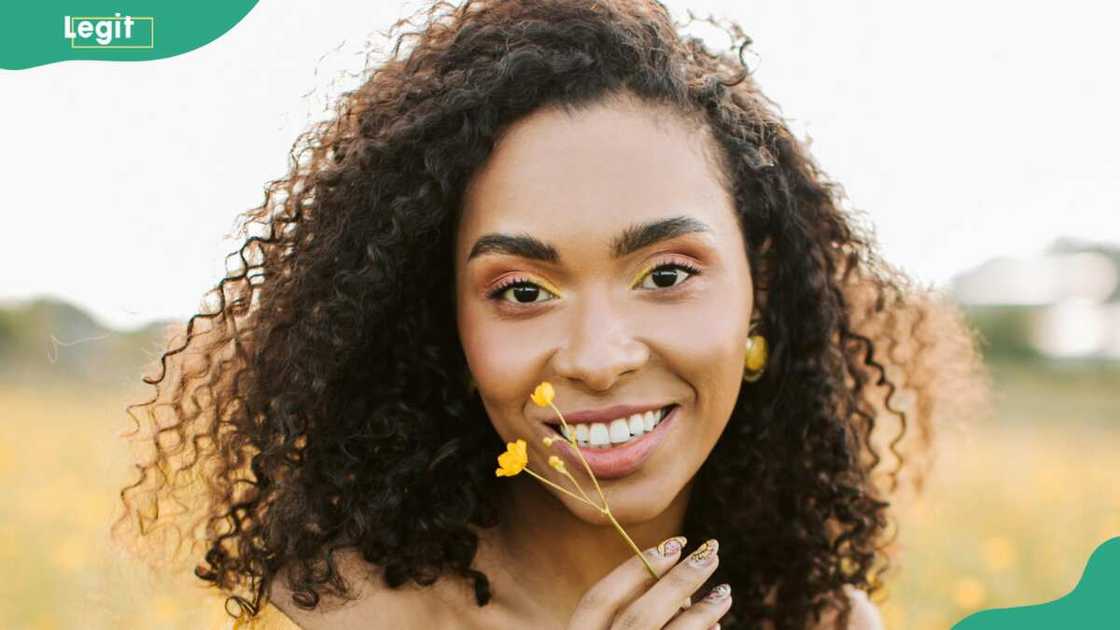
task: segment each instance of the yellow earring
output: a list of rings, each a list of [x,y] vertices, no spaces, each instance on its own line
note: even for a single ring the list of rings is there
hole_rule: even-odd
[[[768,347],[766,339],[760,335],[753,335],[748,338],[747,345],[747,349],[744,362],[744,371],[743,380],[747,382],[756,382],[763,374],[768,357]]]

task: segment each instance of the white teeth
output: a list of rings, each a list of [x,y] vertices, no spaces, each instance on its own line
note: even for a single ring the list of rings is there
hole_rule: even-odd
[[[570,440],[572,436],[573,432],[570,426],[571,425],[561,426],[560,430],[561,434],[567,439]]]
[[[629,417],[628,424],[629,432],[631,436],[641,436],[645,431],[644,427],[643,414],[635,414]]]
[[[577,443],[581,446],[602,447],[609,447],[615,444],[621,444],[652,430],[661,422],[662,410],[652,410],[642,414],[634,414],[627,418],[620,418],[607,423],[595,422],[572,425]]]
[[[589,441],[592,446],[608,446],[611,442],[607,426],[602,423],[591,423],[589,431]]]
[[[613,420],[609,426],[609,435],[612,443],[622,443],[628,441],[631,437],[627,419],[619,419]]]
[[[580,424],[576,426],[576,438],[579,443],[587,444],[589,441],[589,426],[586,424]]]

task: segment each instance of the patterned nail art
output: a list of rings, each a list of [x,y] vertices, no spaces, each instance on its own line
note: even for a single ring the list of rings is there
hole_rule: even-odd
[[[705,600],[710,601],[719,601],[725,599],[729,594],[730,596],[731,589],[729,585],[725,583],[716,586],[705,596]]]
[[[700,565],[708,564],[714,557],[718,550],[718,542],[714,539],[710,539],[694,551],[690,556],[690,560],[693,564]]]
[[[664,557],[671,557],[680,553],[686,543],[686,539],[682,536],[675,536],[664,541],[658,545],[657,550]]]

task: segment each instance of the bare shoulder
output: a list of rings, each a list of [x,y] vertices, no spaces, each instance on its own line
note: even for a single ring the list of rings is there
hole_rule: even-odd
[[[425,607],[419,604],[415,591],[407,588],[395,589],[387,587],[377,579],[369,579],[363,569],[364,562],[354,553],[339,551],[337,556],[339,569],[350,585],[356,598],[349,600],[323,595],[314,610],[307,610],[299,607],[292,601],[292,593],[287,582],[287,570],[281,570],[271,582],[269,603],[283,614],[292,623],[303,630],[315,630],[326,628],[341,630],[360,629],[364,630],[421,628],[429,621],[425,613]]]
[[[849,618],[849,622],[846,630],[885,630],[878,608],[869,598],[866,592],[847,585],[844,588],[852,609]],[[839,610],[829,609],[824,612],[821,619],[817,624],[811,626],[806,630],[835,630],[834,626],[839,615]],[[772,605],[776,598],[776,591],[772,588],[765,599],[766,603]],[[763,630],[775,630],[773,622],[768,620],[762,622]]]
[[[885,630],[879,609],[870,599],[866,592],[847,585],[845,587],[851,607],[847,630]],[[822,616],[821,621],[809,630],[833,630],[835,621],[839,615],[839,611],[830,610]]]

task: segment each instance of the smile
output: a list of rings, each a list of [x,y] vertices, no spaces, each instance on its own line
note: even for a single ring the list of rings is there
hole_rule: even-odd
[[[624,420],[628,435],[624,441],[612,442],[607,446],[595,446],[592,442],[601,441],[602,431],[606,431],[609,439],[612,434],[612,427],[621,427],[624,419],[620,418],[608,423],[586,423],[575,426],[579,455],[569,442],[561,436],[557,446],[570,469],[583,470],[580,454],[597,479],[611,479],[626,476],[639,469],[668,434],[680,413],[680,405],[673,404],[659,410],[649,412],[651,429],[645,431],[647,414],[636,414],[642,424],[642,433],[635,435],[629,433],[630,417]],[[579,442],[581,428],[587,432],[587,442]],[[622,435],[620,428],[613,433],[621,439]],[[594,424],[599,424],[601,429],[595,429]],[[554,426],[552,432],[559,434]]]
[[[567,429],[563,429],[557,424],[550,424],[553,430],[562,434],[565,439],[569,439],[573,433],[579,446],[601,449],[610,448],[614,445],[623,444],[641,437],[643,434],[651,432],[671,411],[675,404],[670,404],[658,410],[651,410],[643,414],[636,414],[615,419],[609,422],[598,422],[574,424],[569,423]]]

